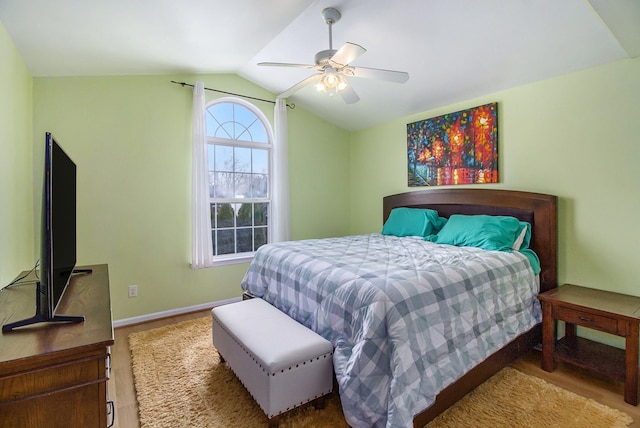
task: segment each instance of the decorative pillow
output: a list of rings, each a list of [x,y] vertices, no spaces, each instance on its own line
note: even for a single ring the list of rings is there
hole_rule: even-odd
[[[383,226],[381,234],[386,235],[392,235],[401,237],[408,236],[419,236],[423,237],[437,233],[442,227],[446,223],[446,219],[439,216],[437,211],[429,209],[424,209],[400,207],[392,210],[387,220]]]
[[[521,227],[519,220],[513,217],[505,216],[475,215],[452,215],[438,234],[429,240],[436,243],[460,246],[471,246],[481,248],[488,250],[507,251],[511,251]]]

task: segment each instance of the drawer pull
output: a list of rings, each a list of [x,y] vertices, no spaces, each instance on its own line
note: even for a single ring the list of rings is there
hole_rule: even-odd
[[[577,317],[582,321],[588,322],[592,322],[594,321],[593,319],[581,316]]]

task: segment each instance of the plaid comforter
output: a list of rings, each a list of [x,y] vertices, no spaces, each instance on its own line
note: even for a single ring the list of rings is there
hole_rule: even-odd
[[[351,427],[411,427],[414,415],[430,406],[439,392],[484,359],[541,320],[536,281],[528,259],[521,254],[435,244],[418,239],[371,234],[337,238],[297,241],[266,245],[258,250],[242,282],[242,288],[253,296],[261,297],[334,344],[334,366],[345,416]]]

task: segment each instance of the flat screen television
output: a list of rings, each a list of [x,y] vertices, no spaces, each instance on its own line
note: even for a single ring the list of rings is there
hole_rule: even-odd
[[[68,285],[76,263],[76,165],[56,141],[51,133],[47,132],[45,136],[45,154],[41,216],[40,276],[36,288],[36,313],[33,317],[12,323],[3,325],[3,331],[9,331],[18,327],[45,322],[84,322],[84,316],[57,315],[56,310]]]

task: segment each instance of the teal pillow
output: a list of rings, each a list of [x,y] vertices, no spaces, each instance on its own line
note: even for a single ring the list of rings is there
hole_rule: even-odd
[[[458,246],[471,246],[481,248],[488,250],[507,251],[511,251],[518,234],[521,229],[520,221],[514,217],[502,216],[478,215],[452,215],[438,234],[429,240],[436,243],[453,245]]]
[[[418,236],[425,237],[437,233],[446,221],[446,219],[439,216],[437,211],[429,209],[424,209],[400,207],[392,210],[387,220],[383,226],[381,234],[386,235],[392,235],[400,237],[409,236]]]

